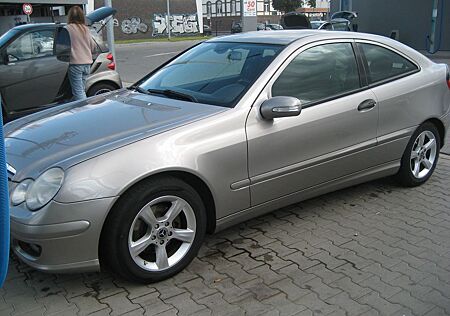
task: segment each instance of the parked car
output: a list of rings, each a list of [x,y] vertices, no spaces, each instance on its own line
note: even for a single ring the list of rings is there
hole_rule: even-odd
[[[212,30],[210,26],[206,24],[203,24],[203,35],[208,36],[212,35]]]
[[[331,20],[344,19],[349,21],[349,28],[353,31],[357,32],[358,30],[358,26],[357,21],[358,15],[356,12],[348,11],[340,11],[335,13],[331,16]]]
[[[305,15],[300,13],[294,12],[290,12],[283,15],[280,20],[280,23],[283,29],[311,29],[311,24],[308,17]]]
[[[339,11],[332,14],[331,19],[334,19],[343,18],[347,20],[352,21],[352,20],[357,18],[358,16],[359,15],[355,12],[349,11]]]
[[[58,59],[55,53],[55,37],[65,25],[56,23],[37,23],[18,26],[11,29],[0,37],[0,92],[2,99],[2,113],[4,122],[68,101],[72,96],[70,85],[67,75],[68,65],[68,60]],[[91,73],[86,82],[86,91],[88,96],[111,91],[122,87],[120,76],[115,70],[114,58],[99,36],[94,36],[97,48],[93,55],[94,61],[91,67]],[[105,15],[98,15],[95,11],[86,17],[98,22],[94,17],[104,19]],[[92,29],[93,35],[97,34]]]
[[[258,23],[257,26],[257,31],[266,30],[281,30],[284,28],[281,25],[272,23]]]
[[[242,23],[240,22],[233,21],[231,27],[231,32],[232,34],[237,33],[241,33],[242,31]]]
[[[317,21],[311,22],[311,25],[313,29],[325,30],[342,31],[352,31],[350,21],[347,20],[342,18],[336,18],[338,19],[333,19],[329,22],[325,21]]]
[[[319,29],[323,24],[327,23],[327,21],[317,20],[313,20],[315,21],[310,21],[311,27],[313,29]]]
[[[265,23],[257,23],[257,29],[255,30],[259,31],[266,30],[266,28]]]
[[[23,262],[37,269],[52,272],[81,272],[107,267],[124,278],[143,283],[163,280],[181,271],[196,255],[207,232],[211,233],[278,208],[329,192],[382,177],[393,176],[406,187],[424,184],[433,173],[450,124],[450,74],[447,65],[434,63],[416,51],[389,38],[359,33],[299,30],[272,32],[251,32],[208,40],[179,55],[129,88],[53,108],[13,121],[4,127],[10,191],[12,249]]]

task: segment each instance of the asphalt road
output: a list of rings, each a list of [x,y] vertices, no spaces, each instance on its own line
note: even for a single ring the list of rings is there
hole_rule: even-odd
[[[182,41],[178,42],[156,42],[133,44],[122,44],[116,45],[117,64],[118,70],[126,87],[140,79],[158,66],[171,58],[180,52],[196,44],[201,41]]]

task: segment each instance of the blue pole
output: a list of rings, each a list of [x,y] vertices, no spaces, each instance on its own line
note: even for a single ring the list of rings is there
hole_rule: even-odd
[[[0,117],[1,128],[0,129],[0,288],[2,287],[6,277],[8,267],[9,257],[10,220],[9,215],[8,183],[7,177],[6,164],[5,148],[4,144],[3,125],[3,119],[4,118]],[[0,109],[2,109],[1,102],[1,94],[0,97]]]

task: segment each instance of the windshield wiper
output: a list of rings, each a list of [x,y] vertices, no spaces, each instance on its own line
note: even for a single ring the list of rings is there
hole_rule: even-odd
[[[184,100],[192,102],[198,102],[198,100],[193,96],[180,92],[168,89],[163,90],[161,89],[148,89],[147,92],[155,94],[159,94],[164,95],[168,97],[172,97],[178,99]]]
[[[145,89],[142,88],[138,86],[130,86],[128,89],[137,91],[138,92],[145,94],[150,94],[150,92]]]

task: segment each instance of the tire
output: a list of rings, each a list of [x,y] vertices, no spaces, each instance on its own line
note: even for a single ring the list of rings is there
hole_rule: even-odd
[[[95,83],[92,87],[90,87],[87,93],[88,98],[89,97],[100,94],[105,93],[118,89],[118,87],[114,84],[106,82]]]
[[[176,274],[185,268],[196,256],[202,244],[206,231],[206,211],[201,198],[193,188],[184,182],[174,177],[166,177],[152,179],[139,184],[121,197],[111,211],[104,225],[99,249],[101,266],[106,266],[113,272],[128,280],[145,284],[164,280]],[[180,210],[179,215],[175,216],[176,212],[170,214],[174,215],[168,217],[171,210]],[[167,256],[167,260],[164,260],[164,252]]]
[[[406,148],[401,160],[401,166],[396,178],[399,183],[404,186],[411,187],[418,186],[426,182],[430,178],[433,173],[438,161],[441,144],[439,133],[435,125],[430,122],[426,122],[417,129],[412,136]]]

